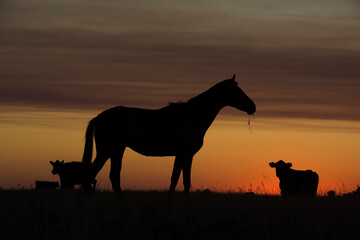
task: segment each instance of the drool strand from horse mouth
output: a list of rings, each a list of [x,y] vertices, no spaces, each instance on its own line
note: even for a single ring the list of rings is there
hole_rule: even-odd
[[[250,125],[251,121],[251,116],[253,116],[253,117],[255,121],[255,117],[254,114],[251,114],[250,116],[249,114],[248,124],[250,132],[250,134],[252,134],[251,123]]]

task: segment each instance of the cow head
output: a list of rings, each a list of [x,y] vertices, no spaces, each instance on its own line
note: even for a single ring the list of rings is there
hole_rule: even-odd
[[[269,163],[269,166],[276,169],[276,176],[280,178],[282,176],[286,175],[289,169],[291,168],[292,164],[293,163],[285,163],[284,161],[280,160],[279,161],[275,163],[273,162]]]
[[[55,174],[59,174],[62,170],[64,164],[64,160],[61,161],[61,162],[58,160],[54,161],[56,162],[50,161],[50,163],[53,167],[52,174],[57,175]]]

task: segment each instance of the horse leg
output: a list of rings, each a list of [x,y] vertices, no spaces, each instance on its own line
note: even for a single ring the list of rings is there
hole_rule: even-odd
[[[191,168],[193,157],[189,157],[184,159],[183,168],[183,180],[184,190],[185,194],[188,194],[190,190],[191,182]]]
[[[92,169],[91,174],[91,178],[95,178],[98,173],[102,168],[109,157],[107,155],[98,153],[94,161],[91,166]]]
[[[169,190],[169,194],[172,194],[175,190],[182,168],[184,159],[182,157],[176,156],[175,158],[172,175],[171,178],[171,184]]]
[[[110,178],[111,184],[112,182],[112,187],[115,192],[116,193],[121,196],[122,192],[121,193],[120,180],[120,174],[122,162],[123,154],[125,150],[125,147],[121,147],[113,151],[110,158],[111,160]]]
[[[95,180],[97,179],[93,179],[91,185],[92,189],[95,190],[97,181]]]

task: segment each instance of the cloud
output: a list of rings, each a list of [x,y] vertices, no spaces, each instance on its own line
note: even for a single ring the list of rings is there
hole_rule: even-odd
[[[249,11],[244,10],[240,4],[229,1],[220,6],[214,1],[207,7],[199,9],[199,2],[185,4],[184,6],[167,4],[157,0],[153,5],[148,3],[120,3],[109,1],[103,4],[96,1],[86,4],[80,2],[67,5],[56,1],[50,3],[35,1],[33,5],[29,3],[8,4],[2,11],[6,13],[0,26],[1,33],[0,56],[0,101],[3,106],[28,106],[36,108],[101,110],[117,105],[157,108],[165,105],[169,102],[188,99],[236,73],[239,84],[257,104],[259,117],[310,118],[360,120],[359,112],[360,68],[359,31],[354,31],[360,26],[356,20],[356,14],[343,15],[351,12],[350,7],[343,7],[336,11],[336,1],[331,1],[331,8],[322,10],[320,16],[306,8],[291,12],[295,7],[289,5],[267,11],[265,6],[258,3],[243,2]],[[342,16],[337,22],[323,16]]]

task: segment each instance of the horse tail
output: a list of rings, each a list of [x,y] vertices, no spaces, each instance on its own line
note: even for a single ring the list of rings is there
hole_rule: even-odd
[[[93,138],[94,134],[95,120],[97,118],[93,118],[89,123],[86,130],[85,137],[85,144],[83,156],[82,161],[86,164],[90,164],[92,159],[93,147]]]

